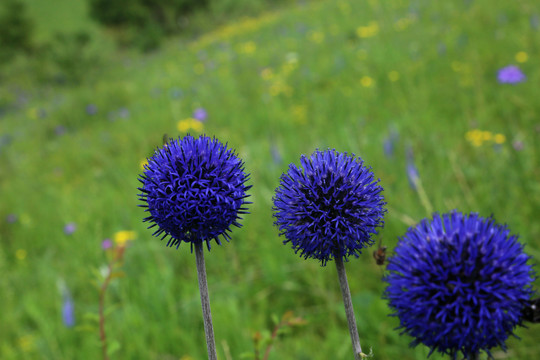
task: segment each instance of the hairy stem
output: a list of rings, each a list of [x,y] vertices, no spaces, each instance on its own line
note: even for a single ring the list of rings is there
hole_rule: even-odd
[[[342,294],[343,298],[346,315],[348,322],[349,329],[354,355],[354,360],[362,360],[362,353],[357,326],[352,303],[351,296],[346,274],[345,268],[341,256],[335,256],[335,261]]]
[[[197,270],[199,287],[201,299],[203,318],[205,334],[209,360],[217,360],[217,356],[214,335],[208,290],[205,266],[204,256],[202,242],[195,245],[195,249]]]

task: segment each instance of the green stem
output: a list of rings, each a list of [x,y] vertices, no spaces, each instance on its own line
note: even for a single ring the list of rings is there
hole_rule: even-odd
[[[217,360],[217,356],[214,335],[208,290],[205,266],[204,256],[202,242],[195,245],[196,262],[199,286],[202,308],[204,327],[209,360]]]
[[[343,299],[345,308],[345,311],[348,322],[350,336],[354,353],[354,360],[362,360],[362,351],[360,343],[358,330],[357,328],[351,296],[344,265],[341,256],[335,256],[335,261],[342,294]]]

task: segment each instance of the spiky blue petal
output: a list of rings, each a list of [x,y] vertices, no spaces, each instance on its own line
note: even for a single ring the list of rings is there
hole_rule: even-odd
[[[527,264],[529,256],[525,254],[517,236],[511,234],[506,226],[496,224],[492,218],[484,218],[475,213],[467,215],[454,211],[444,215],[435,214],[432,220],[424,219],[416,227],[411,227],[399,241],[387,268],[389,274],[384,278],[388,285],[384,293],[395,316],[399,316],[402,331],[415,338],[411,346],[421,343],[438,352],[448,354],[456,358],[459,352],[468,358],[497,346],[505,347],[505,340],[521,322],[523,303],[528,301],[532,292],[531,285],[535,277],[532,267]]]
[[[362,249],[373,244],[372,235],[377,233],[377,228],[384,224],[385,203],[381,193],[383,189],[375,179],[370,167],[365,167],[361,158],[331,150],[321,151],[317,150],[308,158],[302,154],[300,168],[291,163],[287,172],[281,176],[281,180],[273,198],[275,225],[279,227],[280,233],[286,237],[285,244],[290,242],[295,251],[305,258],[314,258],[320,260],[323,266],[331,259],[337,257],[346,259],[351,255],[358,257]]]
[[[169,237],[167,245],[179,247],[182,241],[194,244],[205,242],[210,250],[210,241],[214,240],[220,245],[220,236],[228,240],[231,226],[241,227],[239,214],[246,213],[247,196],[246,192],[250,187],[245,184],[249,177],[244,171],[244,164],[231,149],[217,140],[203,135],[196,139],[189,135],[182,138],[172,140],[154,153],[149,159],[144,171],[138,180],[143,184],[140,188],[139,199],[143,201],[149,215],[143,220],[153,223],[150,227],[159,226],[154,236]]]

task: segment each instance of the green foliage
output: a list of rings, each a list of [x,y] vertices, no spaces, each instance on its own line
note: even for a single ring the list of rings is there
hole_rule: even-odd
[[[327,0],[301,3],[250,18],[234,19],[195,38],[174,38],[153,55],[121,53],[88,80],[70,87],[38,83],[25,71],[1,85],[0,91],[0,170],[0,309],[0,358],[8,360],[31,359],[101,359],[97,316],[99,291],[93,284],[94,272],[109,262],[100,241],[125,228],[138,233],[124,257],[124,279],[113,281],[107,291],[107,327],[113,359],[203,359],[206,355],[194,254],[186,247],[167,249],[141,221],[144,215],[136,199],[140,162],[152,154],[166,132],[171,137],[204,132],[229,143],[246,162],[246,171],[252,173],[252,206],[229,243],[214,247],[205,257],[216,340],[220,359],[237,359],[253,350],[253,336],[259,329],[273,329],[272,315],[290,311],[308,322],[274,343],[268,359],[352,359],[352,352],[336,273],[332,266],[321,268],[317,262],[302,260],[278,238],[278,230],[272,225],[271,196],[289,162],[299,163],[299,155],[330,147],[360,155],[381,180],[389,210],[381,234],[388,256],[407,227],[428,215],[426,203],[439,212],[457,209],[493,216],[519,235],[527,253],[540,260],[540,212],[539,159],[540,75],[538,68],[540,33],[533,25],[539,14],[536,0],[513,2],[448,2]],[[391,317],[382,295],[384,268],[375,264],[371,249],[346,264],[363,351],[373,348],[374,359],[425,360],[429,350],[423,347],[409,348],[410,338],[399,335],[397,318]],[[508,354],[494,348],[494,358],[533,359],[540,357],[535,325],[517,330],[518,339],[508,339]],[[74,329],[62,325],[60,294],[54,288],[59,277],[64,279],[74,299],[77,323]],[[515,86],[496,83],[496,70],[511,63],[519,64],[528,80]],[[424,201],[410,186],[406,174],[406,147],[412,147],[425,195]],[[473,128],[505,136],[504,143],[475,145],[466,136]],[[201,129],[178,130],[178,126],[200,106],[210,114]],[[392,130],[398,132],[393,156],[385,156],[382,144]],[[75,234],[65,235],[62,227],[70,221],[79,225]],[[52,35],[59,30],[41,19],[42,33]],[[526,52],[529,61],[517,63],[516,53]],[[98,110],[92,115],[85,111],[90,103]],[[6,221],[8,214],[16,214],[16,222]],[[79,23],[92,26],[80,15]],[[435,353],[430,360],[446,359]],[[65,1],[62,9],[77,2]]]
[[[32,22],[28,16],[25,3],[20,0],[4,0],[0,5],[0,63],[7,62],[19,52],[29,53],[33,47],[33,32],[34,28]]]
[[[46,62],[50,62],[53,67],[52,71],[56,81],[63,83],[67,82],[72,83],[79,83],[86,77],[90,77],[92,72],[99,64],[99,58],[89,47],[91,40],[91,36],[86,32],[81,31],[73,33],[57,33],[51,42],[43,47],[44,56],[42,61]]]
[[[104,25],[121,30],[121,34],[119,34],[119,40],[126,45],[132,44],[144,51],[149,51],[158,47],[164,35],[176,32],[180,29],[179,22],[181,18],[192,12],[196,9],[205,7],[208,0],[160,0],[156,1],[144,0],[89,0],[91,16]]]

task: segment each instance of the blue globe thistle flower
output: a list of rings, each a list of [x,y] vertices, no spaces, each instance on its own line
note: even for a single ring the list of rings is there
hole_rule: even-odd
[[[248,196],[245,192],[252,187],[245,184],[249,177],[244,171],[244,164],[231,149],[214,138],[202,136],[196,139],[189,135],[180,139],[172,140],[156,151],[149,160],[139,180],[143,185],[140,189],[139,199],[145,202],[146,211],[151,214],[143,220],[154,223],[148,228],[159,226],[153,235],[162,236],[162,240],[169,236],[167,246],[179,247],[182,241],[194,244],[205,242],[210,250],[210,242],[213,238],[220,246],[220,235],[228,241],[231,226],[241,227],[239,214],[247,213],[245,205],[250,203],[245,200]]]
[[[473,357],[481,351],[489,352],[490,348],[500,346],[505,350],[505,341],[517,325],[521,325],[523,304],[528,301],[532,293],[531,286],[536,274],[527,263],[529,259],[515,235],[510,235],[506,226],[496,224],[492,218],[483,218],[475,213],[467,215],[454,211],[443,215],[435,214],[432,220],[423,219],[416,227],[411,227],[399,241],[387,268],[389,274],[384,279],[388,284],[384,296],[400,321],[403,332],[415,338],[411,346],[421,343],[431,348],[430,356],[434,351],[450,355],[455,359],[460,351],[466,358]]]
[[[275,225],[279,227],[280,234],[286,237],[284,244],[290,242],[295,251],[305,258],[319,259],[324,267],[331,258],[339,257],[346,260],[349,255],[359,256],[361,249],[374,244],[371,235],[377,233],[376,228],[384,225],[385,201],[380,193],[384,190],[374,178],[371,168],[364,166],[362,158],[331,150],[322,151],[316,150],[309,159],[303,154],[300,161],[303,169],[291,163],[288,172],[281,176],[280,186],[276,190],[273,200],[274,208]]]

